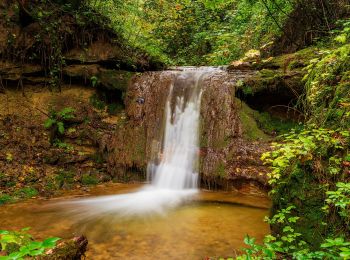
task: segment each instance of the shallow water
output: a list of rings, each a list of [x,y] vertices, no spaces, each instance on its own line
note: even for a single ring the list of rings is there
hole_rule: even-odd
[[[58,236],[64,238],[68,238],[78,234],[86,234],[89,240],[89,248],[86,259],[204,259],[210,256],[220,256],[225,257],[234,256],[236,252],[244,246],[243,239],[246,234],[253,236],[260,240],[269,232],[267,224],[263,222],[263,217],[269,213],[267,209],[269,202],[266,198],[247,196],[239,194],[218,192],[202,192],[190,202],[165,214],[159,215],[151,215],[140,217],[125,217],[107,214],[87,218],[73,214],[69,205],[59,205],[55,203],[69,200],[73,197],[87,194],[75,191],[65,195],[65,197],[52,200],[32,200],[20,203],[0,207],[0,229],[19,229],[28,226],[32,227],[31,233],[38,239],[42,239],[48,236]],[[127,192],[136,188],[138,186],[117,184],[97,187],[90,191],[88,195],[108,195]]]

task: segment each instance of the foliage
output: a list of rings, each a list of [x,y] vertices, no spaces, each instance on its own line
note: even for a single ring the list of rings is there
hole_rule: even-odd
[[[98,12],[108,17],[111,21],[111,26],[126,39],[127,43],[145,50],[149,53],[160,57],[165,61],[171,62],[182,65],[210,64],[214,65],[225,64],[238,57],[251,48],[258,48],[271,42],[274,36],[279,35],[283,23],[288,13],[292,11],[294,6],[293,1],[271,0],[260,1],[242,0],[217,0],[213,1],[203,0],[188,1],[172,0],[165,1],[161,0],[131,1],[111,0],[106,1],[96,0],[89,0],[89,5]],[[274,16],[270,17],[272,12]]]
[[[0,206],[3,204],[12,202],[13,201],[13,197],[7,194],[0,194]]]
[[[350,19],[342,23],[344,27],[342,31],[337,31],[334,40],[336,48],[327,50],[325,50],[322,58],[312,60],[310,65],[307,68],[307,74],[304,79],[306,82],[306,93],[305,104],[307,113],[310,119],[310,123],[314,123],[319,126],[332,125],[335,127],[345,127],[350,125],[350,50]]]
[[[58,112],[54,110],[51,109],[50,114],[49,112],[49,117],[44,123],[44,127],[47,129],[51,129],[51,133],[50,139],[51,143],[55,143],[59,148],[69,148],[66,144],[61,142],[57,137],[58,136],[63,135],[65,132],[65,123],[69,120],[75,118],[74,112],[76,111],[73,108],[67,107]]]
[[[345,241],[343,237],[331,238],[326,238],[319,248],[321,250],[313,251],[306,242],[302,240],[302,234],[295,231],[295,229],[290,225],[297,223],[299,219],[291,214],[295,206],[290,206],[287,208],[283,209],[276,214],[271,219],[267,218],[267,221],[271,224],[276,224],[284,226],[281,232],[275,236],[271,235],[265,236],[264,243],[263,245],[256,244],[255,239],[248,236],[244,239],[245,244],[250,247],[244,249],[245,254],[238,257],[237,260],[256,259],[284,259],[287,255],[295,259],[350,259],[350,242]]]
[[[283,135],[285,141],[282,143],[274,143],[273,145],[274,151],[263,154],[262,158],[264,161],[272,166],[272,170],[269,176],[269,184],[276,184],[282,177],[288,174],[295,164],[303,165],[312,164],[316,161],[328,158],[330,153],[334,155],[328,159],[328,167],[323,167],[322,174],[329,175],[334,175],[339,173],[340,169],[341,160],[335,152],[347,149],[350,135],[349,131],[338,131],[319,128],[313,129],[305,129],[299,133],[293,131],[289,134]],[[272,194],[276,191],[272,190]]]
[[[336,130],[310,127],[300,131],[293,131],[289,134],[282,135],[284,142],[273,144],[273,151],[263,154],[262,159],[272,167],[269,176],[269,182],[272,187],[271,196],[274,204],[272,217],[265,220],[272,226],[273,233],[265,237],[263,246],[256,244],[254,239],[247,237],[244,242],[249,246],[239,259],[276,259],[288,257],[295,259],[350,259],[349,227],[350,187],[348,181],[347,168],[349,157],[348,152],[350,145],[350,132],[346,130]]]
[[[44,254],[46,250],[55,247],[57,242],[61,238],[54,237],[48,238],[43,241],[35,241],[31,235],[26,232],[30,229],[29,228],[25,228],[20,231],[12,231],[0,230],[0,240],[1,250],[7,253],[7,256],[0,256],[0,259],[5,260],[24,259],[28,257],[36,257]]]
[[[341,217],[345,219],[348,228],[350,225],[350,183],[338,182],[336,185],[337,190],[333,191],[327,191],[326,193],[327,197],[326,201],[328,205],[327,205],[323,208],[328,211],[331,206],[334,206]]]
[[[31,187],[26,187],[24,188],[18,189],[8,194],[2,194],[0,191],[0,206],[3,204],[15,202],[22,199],[28,199],[36,196],[39,194],[37,190],[35,188]]]
[[[20,189],[14,192],[13,195],[14,196],[18,198],[20,198],[27,199],[38,195],[38,191],[34,188],[30,187],[27,187]]]

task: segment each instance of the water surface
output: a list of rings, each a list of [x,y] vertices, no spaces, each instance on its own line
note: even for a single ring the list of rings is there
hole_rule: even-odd
[[[256,237],[260,241],[269,231],[267,224],[263,222],[264,216],[268,214],[269,201],[265,198],[248,196],[240,194],[217,192],[200,192],[196,198],[182,206],[172,210],[165,214],[134,217],[125,217],[112,214],[107,214],[86,218],[81,215],[75,215],[71,213],[71,205],[58,205],[57,202],[67,201],[78,196],[86,196],[84,192],[75,191],[67,193],[63,198],[49,200],[33,200],[1,207],[0,222],[0,229],[20,229],[28,226],[32,227],[31,233],[38,239],[43,239],[48,236],[57,236],[70,239],[73,235],[86,234],[89,240],[89,249],[87,253],[87,259],[194,259],[204,259],[210,256],[220,256],[225,257],[234,256],[236,252],[244,246],[243,239],[246,234]],[[135,185],[111,184],[94,188],[89,192],[89,196],[108,195],[129,192],[139,187]]]

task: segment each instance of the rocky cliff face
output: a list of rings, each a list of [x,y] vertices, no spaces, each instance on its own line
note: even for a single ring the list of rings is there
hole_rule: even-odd
[[[14,95],[14,101],[0,107],[3,112],[5,122],[8,116],[17,116],[19,120],[14,120],[13,127],[17,127],[22,122],[29,122],[28,129],[33,126],[41,130],[36,133],[38,139],[44,129],[43,124],[50,109],[61,110],[69,106],[76,110],[76,117],[81,117],[80,121],[75,123],[71,133],[66,132],[64,137],[68,143],[86,140],[92,148],[91,157],[95,157],[95,148],[99,150],[108,164],[96,157],[104,175],[105,165],[107,173],[119,181],[144,180],[146,175],[148,161],[156,157],[162,145],[161,137],[164,131],[164,109],[170,86],[176,71],[148,72],[143,71],[161,69],[163,64],[137,49],[126,46],[122,39],[106,26],[102,26],[100,19],[92,19],[83,16],[79,18],[61,10],[51,3],[47,6],[38,9],[38,4],[34,0],[25,2],[34,4],[20,7],[16,1],[8,0],[0,3],[0,51],[0,92],[4,93],[0,100],[9,100],[9,96]],[[252,181],[266,186],[266,170],[259,159],[262,151],[268,149],[267,139],[248,112],[245,104],[235,97],[240,84],[253,76],[255,72],[219,71],[204,78],[201,113],[200,140],[201,155],[200,160],[200,170],[203,187],[231,189],[233,182],[236,186],[243,182]],[[45,146],[39,149],[44,154],[52,150],[54,155],[62,148],[52,148],[46,135]],[[119,107],[117,113],[113,118],[105,114],[106,104]],[[15,170],[23,164],[13,167],[14,161],[6,160],[6,150],[1,155],[7,168]],[[81,96],[76,103],[73,99],[68,102],[66,93],[71,90]],[[41,156],[37,164],[43,179],[47,174]],[[32,100],[38,91],[43,95],[50,91],[49,97],[37,102]],[[49,164],[67,168],[68,163],[59,159]],[[97,98],[103,96],[105,104],[101,107]],[[20,150],[7,153],[20,156]],[[21,103],[31,106],[31,111],[23,107]],[[81,152],[79,147],[76,153],[79,161]],[[75,162],[76,169],[81,169],[80,162]],[[34,121],[33,112],[40,115]],[[52,9],[49,16],[45,13],[48,9]],[[9,131],[7,126],[3,128],[4,132]],[[94,172],[99,166],[93,166]],[[29,103],[22,103],[23,98]],[[7,143],[2,147],[9,148]],[[67,156],[72,156],[68,151]]]
[[[99,85],[106,88],[124,90],[129,76],[125,71],[141,71],[158,69],[162,67],[162,63],[155,58],[136,48],[132,48],[110,28],[108,27],[109,21],[90,10],[82,10],[81,13],[68,12],[58,5],[50,2],[46,4],[33,0],[20,2],[12,0],[0,2],[0,80],[2,86],[17,85],[21,87],[25,84],[40,84],[59,89],[63,83],[77,83]]]
[[[138,49],[129,47],[108,25],[108,21],[91,10],[64,10],[58,1],[46,1],[28,0],[24,1],[6,0],[0,2],[0,204],[3,203],[1,196],[5,194],[11,198],[24,197],[16,191],[23,189],[31,189],[42,195],[50,195],[61,189],[71,189],[111,180],[106,168],[106,164],[98,152],[101,136],[116,132],[116,122],[122,122],[124,117],[124,97],[130,78],[140,71],[161,69],[162,63]],[[45,127],[45,123],[54,117],[61,122],[61,133],[57,132],[57,126]],[[73,118],[66,120],[57,114],[66,109],[71,109]]]
[[[263,167],[259,158],[261,151],[267,149],[266,142],[260,143],[244,139],[240,115],[241,105],[239,100],[235,98],[235,86],[238,81],[250,75],[249,73],[219,71],[215,73],[207,74],[202,83],[201,125],[200,130],[200,170],[203,186],[210,188],[221,188],[230,189],[233,179],[238,184],[237,180],[258,182],[262,185],[266,184],[265,168]],[[104,136],[101,147],[108,159],[109,171],[119,178],[127,180],[137,172],[146,175],[148,161],[155,158],[155,152],[160,150],[162,143],[161,139],[164,129],[164,115],[166,101],[168,97],[171,84],[177,72],[172,70],[162,72],[149,72],[133,77],[126,93],[126,116],[125,121],[119,124],[118,129],[112,136],[108,135]]]

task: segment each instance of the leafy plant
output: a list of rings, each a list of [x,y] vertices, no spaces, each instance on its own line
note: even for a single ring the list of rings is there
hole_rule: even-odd
[[[346,127],[350,125],[350,85],[349,81],[350,77],[350,20],[343,21],[343,30],[336,32],[335,43],[335,48],[324,50],[322,58],[311,60],[310,65],[305,68],[307,72],[304,78],[306,85],[306,94],[304,103],[307,114],[311,123],[315,124],[321,127],[325,125],[336,127]]]
[[[31,235],[27,232],[30,228],[25,228],[20,231],[14,231],[0,230],[0,239],[1,251],[7,252],[8,256],[0,256],[0,259],[5,260],[17,260],[24,259],[28,257],[34,257],[39,256],[44,254],[46,250],[52,248],[56,246],[56,242],[60,240],[60,238],[54,237],[48,238],[43,241],[35,241]]]
[[[327,197],[326,201],[328,205],[324,208],[327,210],[329,209],[329,206],[334,205],[339,211],[340,216],[344,218],[350,223],[350,183],[338,182],[336,185],[337,189],[334,191],[326,191]]]
[[[49,118],[45,121],[44,126],[44,127],[48,129],[51,128],[57,128],[57,129],[60,134],[64,134],[65,130],[64,122],[67,120],[72,119],[75,117],[73,113],[76,111],[73,108],[69,107],[67,107],[58,112],[53,110],[50,111]]]
[[[38,191],[34,188],[30,187],[26,187],[21,189],[20,189],[14,192],[13,195],[14,196],[20,198],[27,199],[38,195]]]
[[[313,251],[306,242],[302,240],[302,234],[295,231],[291,224],[297,223],[300,217],[293,216],[292,211],[297,207],[293,206],[289,206],[288,208],[283,209],[271,218],[266,218],[266,220],[269,224],[276,225],[282,225],[283,227],[282,232],[276,235],[277,236],[269,235],[265,236],[263,245],[257,244],[255,239],[248,236],[245,237],[244,241],[248,248],[243,249],[245,253],[237,258],[238,260],[259,259],[285,259],[290,257],[294,259],[349,259],[350,255],[350,242],[348,242],[342,237],[330,238],[326,238],[324,242],[320,245],[320,250]]]
[[[267,164],[271,165],[272,170],[269,174],[269,184],[276,184],[283,174],[288,174],[288,172],[296,162],[300,162],[304,164],[311,162],[317,157],[328,155],[326,151],[329,149],[336,150],[344,150],[347,139],[349,135],[349,131],[338,131],[321,128],[317,129],[306,129],[300,132],[293,131],[289,134],[281,135],[284,139],[284,143],[273,143],[274,151],[263,154],[262,159]],[[340,164],[340,160],[328,160],[331,162],[331,166]],[[328,168],[328,173],[333,174],[337,173],[332,166]]]

